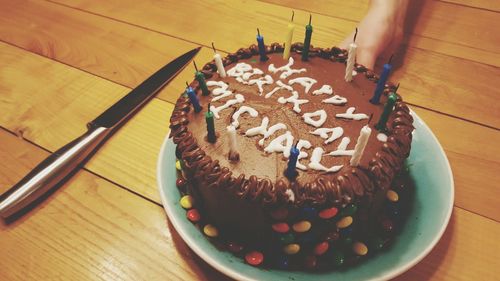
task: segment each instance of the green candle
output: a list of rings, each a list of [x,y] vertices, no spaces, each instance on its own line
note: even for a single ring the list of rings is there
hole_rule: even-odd
[[[305,40],[304,40],[302,56],[302,61],[307,61],[309,53],[311,38],[313,30],[311,23],[312,16],[310,15],[309,23],[306,27]]]
[[[387,103],[385,105],[384,110],[382,114],[378,123],[376,124],[375,128],[380,131],[385,131],[386,129],[386,124],[389,116],[393,110],[394,105],[397,99],[396,95],[394,92],[389,95]]]
[[[207,133],[207,139],[210,143],[214,143],[216,142],[216,138],[214,122],[214,115],[212,111],[211,113],[210,107],[210,103],[208,107],[209,108],[205,115],[207,126],[208,135]]]
[[[204,76],[202,72],[198,71],[198,69],[195,62],[193,61],[196,72],[195,73],[195,79],[197,80],[202,91],[202,94],[205,96],[209,95],[210,92],[207,86]]]

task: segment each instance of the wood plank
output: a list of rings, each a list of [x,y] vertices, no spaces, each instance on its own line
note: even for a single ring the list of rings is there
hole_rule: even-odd
[[[471,7],[489,10],[497,12],[500,12],[500,3],[499,1],[489,0],[439,0],[439,1],[457,4]]]
[[[0,244],[4,257],[0,263],[0,270],[3,280],[185,280],[228,280],[224,276],[213,269],[191,252],[173,229],[166,223],[166,216],[162,208],[85,171],[81,171],[40,205],[15,223],[7,225],[0,222],[0,230],[2,237]],[[0,193],[13,184],[45,157],[48,153],[0,129]]]
[[[180,38],[208,45],[213,41],[222,49],[232,51],[244,46],[254,43],[255,27],[259,25],[266,38],[266,42],[281,41],[286,22],[290,15],[290,9],[261,2],[250,3],[246,2],[233,5],[211,4],[198,2],[180,3],[178,1],[159,3],[147,1],[135,2],[117,2],[109,1],[96,5],[94,1],[86,0],[63,3],[82,9],[128,22]],[[398,80],[410,90],[407,101],[428,108],[491,126],[500,129],[500,121],[496,113],[500,111],[500,104],[490,102],[492,97],[498,96],[500,89],[495,82],[500,74],[500,68],[492,67],[437,53],[419,48],[410,47],[398,55],[399,63],[404,65],[396,74],[392,80]],[[313,43],[320,46],[331,46],[333,42],[339,42],[355,26],[355,22],[315,14],[314,22],[315,28]],[[408,44],[416,40],[429,44],[431,49],[442,50],[458,48],[463,45],[453,44],[453,48],[448,48],[451,43],[441,44],[435,40],[425,39],[411,39]],[[92,22],[83,23],[77,18],[85,16],[75,11],[68,11],[65,21],[76,21],[80,24],[91,24],[85,29],[92,29]],[[40,10],[57,11],[63,8],[54,8],[48,4],[36,4],[33,14]],[[298,24],[305,23],[309,13],[297,10],[295,18]],[[303,33],[298,30],[295,34],[295,40],[303,40]],[[188,23],[184,19],[186,14],[197,14]],[[226,15],[216,22],[212,18],[212,14]],[[99,48],[89,46],[88,52],[96,52]],[[77,61],[68,61],[67,63],[80,67]],[[174,5],[177,13],[168,12]],[[180,26],[170,24],[173,22],[185,23]],[[490,59],[493,55],[489,52],[483,51],[478,53],[487,53]],[[476,53],[467,45],[468,53]],[[19,22],[20,27],[30,24]],[[113,68],[113,62],[109,62],[109,67]],[[206,9],[211,9],[212,13],[207,13]],[[116,46],[111,41],[108,46]],[[416,84],[412,83],[416,79],[420,81]],[[482,83],[476,82],[476,76]],[[53,38],[60,37],[54,33]],[[450,81],[450,83],[440,83],[443,81]],[[249,17],[254,21],[247,21]],[[11,17],[10,13],[5,16]]]
[[[165,215],[161,208],[83,170],[37,208],[21,220],[11,225],[0,224],[2,235],[0,246],[4,254],[10,256],[0,266],[3,278],[7,280],[47,279],[80,280],[107,280],[111,279],[130,280],[227,280],[190,251],[175,231],[165,223]],[[413,268],[394,280],[474,280],[477,275],[493,281],[500,272],[500,244],[496,242],[500,234],[500,224],[496,222],[455,207],[450,223],[441,240],[428,256]],[[0,129],[0,193],[14,183],[40,160],[45,157],[47,153]]]
[[[5,113],[0,118],[0,125],[14,132],[22,131],[24,137],[52,151],[63,145],[83,132],[85,122],[95,116],[115,99],[119,98],[127,89],[89,74],[5,44],[0,44],[0,68],[2,72],[0,76],[1,93],[0,110]],[[423,109],[415,108],[416,112],[428,123],[443,145],[453,166],[456,182],[456,205],[499,221],[500,215],[494,207],[500,205],[500,196],[491,196],[496,190],[496,184],[500,179],[497,172],[500,168],[500,161],[497,156],[500,152],[500,148],[497,144],[500,140],[500,135],[498,131]],[[171,104],[158,100],[154,100],[120,130],[86,166],[92,171],[155,201],[160,202],[155,181],[156,161],[160,146],[168,128],[168,117],[172,109]],[[31,83],[16,83],[27,78]],[[60,90],[70,80],[71,86]],[[55,94],[59,99],[58,103],[53,102]],[[44,76],[39,74],[39,69],[43,69]],[[102,93],[108,93],[104,99]],[[130,173],[131,168],[136,172]]]
[[[43,1],[8,1],[2,5],[0,12],[0,40],[12,44],[41,55],[76,67],[128,87],[132,88],[136,86],[165,64],[198,45],[136,27],[97,16],[92,15]],[[192,80],[194,67],[190,65],[180,76],[182,80],[173,81],[169,86],[172,90],[174,97],[162,92],[161,97],[169,101],[175,101],[177,96],[185,87],[185,80]],[[204,50],[198,54],[196,59],[201,66],[207,61],[212,60],[212,51]]]
[[[427,1],[411,1],[407,16],[407,23],[404,31],[410,38],[406,40],[410,46],[478,62],[495,66],[500,66],[500,53],[496,47],[500,42],[500,35],[490,32],[492,23],[498,22],[500,15],[492,11],[477,9],[472,7],[456,5],[447,1],[425,0]],[[351,30],[355,27],[357,22],[363,19],[368,7],[368,1],[357,2],[337,0],[317,2],[318,1],[264,0],[265,2],[333,17],[346,19],[352,21]],[[451,44],[452,48],[448,48]]]

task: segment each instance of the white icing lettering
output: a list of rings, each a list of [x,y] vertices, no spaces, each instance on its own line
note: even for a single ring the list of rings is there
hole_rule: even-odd
[[[302,170],[307,170],[307,166],[304,165],[300,163],[300,159],[306,158],[308,157],[308,153],[304,151],[301,151],[302,148],[309,149],[313,146],[311,144],[310,142],[306,140],[300,139],[297,144],[297,148],[299,151],[299,155],[297,160],[296,167]]]
[[[285,65],[278,68],[275,67],[274,64],[270,64],[267,70],[273,73],[282,72],[280,76],[280,79],[285,79],[291,75],[295,73],[299,73],[304,72],[307,70],[305,68],[297,69],[292,69],[291,66],[293,65],[294,61],[295,60],[291,57],[290,56],[288,63]]]
[[[295,78],[288,81],[289,85],[294,85],[292,84],[298,83],[304,87],[305,89],[305,93],[308,93],[313,84],[314,84],[318,81],[317,80],[307,77],[297,77],[299,78]]]
[[[330,95],[333,94],[333,90],[331,86],[329,85],[323,85],[320,89],[313,91],[313,93],[311,94],[316,95],[326,94]]]
[[[387,137],[388,139],[387,135],[386,135],[383,133],[378,133],[377,135],[377,139],[382,142],[387,142]]]
[[[256,117],[258,116],[258,112],[253,108],[248,106],[242,106],[233,114],[232,119],[233,120],[232,125],[236,128],[238,128],[240,124],[239,123],[238,118],[239,118],[241,114],[245,113],[245,112],[250,114],[251,117]]]
[[[329,153],[326,155],[335,156],[352,156],[354,152],[354,150],[346,150],[348,145],[350,142],[350,138],[348,137],[343,137],[340,144],[339,145],[336,150]]]
[[[212,105],[211,105],[210,109],[213,113],[216,118],[218,119],[220,118],[219,113],[221,111],[228,108],[233,105],[237,104],[238,103],[243,103],[245,99],[244,98],[241,94],[236,94],[235,97],[235,99],[233,99],[226,101],[226,103],[220,106],[216,107]]]
[[[253,128],[249,129],[245,132],[245,135],[248,136],[263,135],[263,138],[259,140],[258,145],[263,146],[265,140],[277,131],[281,129],[286,129],[287,127],[286,125],[282,123],[278,123],[272,126],[267,129],[267,127],[269,123],[269,119],[266,115],[263,119],[260,126],[258,127]]]
[[[311,113],[307,113],[303,114],[304,122],[315,127],[319,127],[324,124],[327,118],[327,114],[325,110],[318,110],[316,111]],[[313,120],[312,117],[320,117],[316,120]]]
[[[282,97],[278,98],[277,102],[284,104],[288,102],[291,103],[293,103],[293,110],[298,113],[302,112],[301,111],[300,106],[302,104],[308,103],[309,101],[310,100],[302,99],[298,99],[299,96],[297,91],[293,91],[291,96],[287,98]]]
[[[341,118],[356,120],[368,119],[369,117],[369,116],[363,113],[359,113],[355,114],[354,115],[355,107],[349,107],[345,113],[337,114],[336,113],[336,117]]]
[[[320,163],[324,152],[323,148],[319,147],[316,147],[313,151],[310,159],[309,168],[316,170],[328,172],[336,172],[340,170],[343,166],[344,165],[331,166],[333,167],[328,168],[324,166]]]
[[[269,145],[265,148],[264,147],[264,151],[268,153],[275,152],[283,152],[283,155],[287,158],[288,158],[290,154],[290,150],[293,144],[294,137],[292,135],[290,131],[287,131],[287,132],[279,136],[271,141]],[[282,143],[285,142],[285,144]]]
[[[328,103],[336,105],[341,105],[347,103],[347,99],[343,97],[336,95],[333,96],[327,99],[322,100],[322,103]]]
[[[333,128],[319,128],[312,132],[310,134],[319,135],[321,138],[326,139],[324,143],[326,144],[330,143],[334,141],[342,136],[344,131],[342,127],[337,127]],[[330,137],[327,133],[331,133]]]

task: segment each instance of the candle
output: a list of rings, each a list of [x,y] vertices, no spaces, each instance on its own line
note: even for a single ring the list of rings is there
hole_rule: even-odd
[[[309,23],[306,27],[305,38],[303,46],[302,59],[303,61],[307,61],[308,60],[310,45],[313,28],[311,24],[312,16],[310,14]]]
[[[285,43],[283,55],[283,59],[288,60],[290,56],[291,47],[293,34],[294,29],[295,25],[293,23],[294,13],[292,10],[292,17],[290,22],[288,25],[287,30],[287,34],[285,39]]]
[[[382,94],[385,87],[385,84],[392,68],[391,64],[392,56],[391,56],[387,64],[384,64],[383,69],[383,71],[377,83],[374,95],[370,101],[370,102],[374,104],[378,104],[380,100],[381,94]]]
[[[388,96],[388,99],[386,104],[385,104],[383,112],[378,122],[375,127],[377,130],[381,131],[385,131],[386,129],[386,124],[389,116],[393,110],[394,105],[397,99],[395,92],[397,89],[396,87],[396,90]]]
[[[263,36],[260,35],[260,32],[258,28],[257,29],[257,38],[258,46],[260,57],[260,61],[263,62],[268,60],[268,56],[267,58],[264,42],[264,40]]]
[[[200,112],[202,108],[201,109],[198,98],[195,92],[192,87],[189,86],[187,82],[186,83],[187,87],[186,92],[190,101],[194,108],[194,110],[196,113]]]
[[[350,165],[353,166],[358,166],[363,153],[366,146],[371,133],[371,128],[367,125],[365,125],[361,130],[351,159],[350,161]]]
[[[212,47],[215,54],[214,55],[214,60],[218,70],[220,77],[226,77],[226,73],[224,67],[220,54],[217,53],[213,43],[212,41]]]
[[[353,41],[349,46],[348,54],[348,58],[346,66],[345,79],[346,82],[349,82],[353,80],[352,75],[356,58],[356,52],[357,46],[355,42],[358,30],[356,27],[356,30]]]
[[[239,159],[239,154],[237,150],[236,130],[236,128],[232,125],[231,125],[227,127],[228,136],[229,144],[229,152],[228,159],[232,161],[238,161]]]
[[[202,72],[198,71],[197,65],[196,65],[195,61],[193,61],[195,69],[195,79],[197,80],[202,91],[202,94],[205,96],[209,95],[210,92],[207,86],[204,75]]]
[[[291,180],[295,178],[298,174],[296,170],[296,166],[298,159],[298,157],[300,153],[299,148],[298,150],[295,144],[291,149],[287,168],[285,172],[285,176]]]
[[[206,122],[207,126],[207,138],[208,142],[213,143],[217,142],[216,141],[216,138],[214,122],[214,115],[212,111],[210,109],[210,103],[208,106],[208,110],[205,115]]]

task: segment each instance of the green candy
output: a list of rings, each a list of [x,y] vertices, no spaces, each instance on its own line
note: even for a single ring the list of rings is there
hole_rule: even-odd
[[[354,204],[349,204],[343,208],[341,212],[342,216],[353,216],[357,211],[357,206]]]
[[[289,244],[293,242],[294,240],[294,235],[292,233],[288,233],[283,235],[282,235],[279,239],[282,244]]]
[[[336,266],[340,266],[344,264],[345,260],[344,254],[343,253],[339,251],[335,251],[334,253],[333,251],[332,258],[333,264]]]

